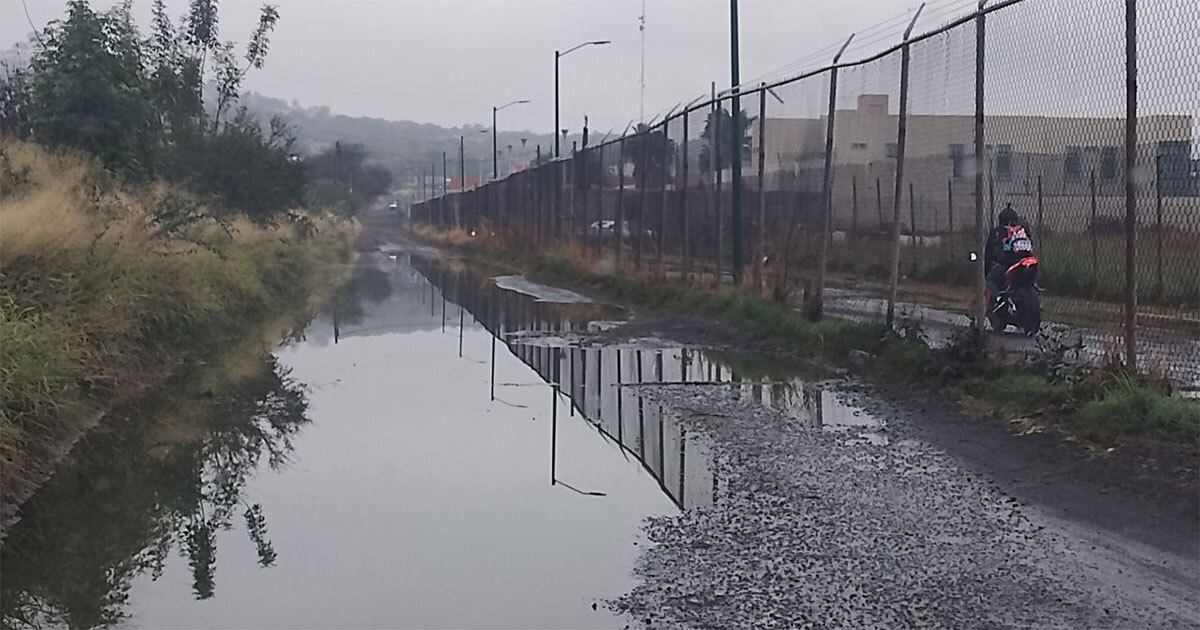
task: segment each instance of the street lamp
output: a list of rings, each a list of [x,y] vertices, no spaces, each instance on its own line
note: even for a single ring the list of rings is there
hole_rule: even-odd
[[[493,106],[493,127],[492,131],[493,139],[493,146],[492,150],[493,156],[493,179],[498,180],[497,137],[498,130],[497,127],[497,112],[514,105],[530,103],[530,100],[517,100],[498,107]]]
[[[579,44],[563,52],[555,50],[555,127],[556,133],[559,128],[560,123],[559,118],[559,59],[562,57],[583,47],[591,45],[605,45],[611,43],[610,40],[597,40],[595,41],[590,41]],[[557,133],[555,135],[555,157],[561,157],[559,139]]]

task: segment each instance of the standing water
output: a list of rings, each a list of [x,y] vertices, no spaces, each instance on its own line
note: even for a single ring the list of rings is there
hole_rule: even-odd
[[[494,337],[518,328],[569,329],[613,313],[593,304],[560,308],[484,284],[486,278],[436,269],[428,273],[452,295],[447,295],[405,260],[384,259],[363,262],[331,308],[271,360],[223,392],[182,382],[167,395],[142,402],[81,443],[52,480],[24,506],[3,547],[2,613],[5,626],[252,627],[620,627],[602,601],[631,589],[642,519],[678,510],[681,473],[663,452],[663,426],[643,412],[639,437],[619,441],[581,418],[583,389],[581,353],[571,349],[527,346]],[[677,479],[665,493],[664,465]],[[699,459],[691,468],[701,477],[708,467]],[[546,379],[562,378],[559,397]],[[649,444],[653,463],[642,463]]]
[[[712,504],[722,492],[707,436],[681,426],[669,411],[643,397],[644,385],[684,383],[729,387],[762,405],[782,408],[812,428],[853,432],[874,443],[878,425],[814,385],[746,374],[755,363],[656,341],[602,345],[588,334],[611,326],[621,311],[510,278],[499,282],[459,265],[380,255],[362,262],[325,312],[273,356],[250,360],[234,351],[226,361],[177,379],[160,393],[114,413],[113,421],[81,442],[53,479],[24,505],[1,550],[0,613],[5,627],[269,628],[286,627],[600,628],[625,626],[604,604],[635,586],[633,567],[645,543],[640,534],[644,518]]]

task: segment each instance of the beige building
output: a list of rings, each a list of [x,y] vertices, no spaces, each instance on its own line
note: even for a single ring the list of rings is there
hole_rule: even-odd
[[[1093,177],[1099,206],[1114,206],[1103,198],[1124,195],[1124,119],[997,115],[985,117],[985,191],[987,208],[1011,203],[1025,215],[1033,215],[1039,200],[1049,225],[1071,230],[1084,229],[1090,220]],[[902,215],[905,226],[915,221],[920,232],[967,228],[974,206],[974,116],[909,114],[907,124],[905,181]],[[890,223],[893,197],[898,115],[889,111],[888,95],[860,94],[856,108],[836,111],[834,135],[834,224],[871,228]],[[1150,115],[1139,120],[1139,166],[1134,175],[1141,191],[1154,191],[1157,183],[1170,205],[1197,205],[1198,188],[1193,146],[1193,119],[1187,115]],[[827,117],[813,118],[768,118],[764,170],[767,188],[796,188],[818,192],[822,180]],[[751,127],[751,163],[747,172],[755,188],[760,144],[759,124]]]

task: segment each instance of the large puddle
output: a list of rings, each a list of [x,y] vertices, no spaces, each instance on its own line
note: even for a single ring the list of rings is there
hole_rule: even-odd
[[[633,588],[641,522],[648,516],[710,505],[720,493],[707,437],[685,429],[643,393],[656,382],[729,387],[762,404],[781,408],[814,428],[850,432],[873,444],[884,440],[874,420],[841,403],[835,394],[799,380],[754,371],[755,361],[661,343],[599,345],[589,334],[622,318],[618,309],[584,302],[556,303],[539,299],[527,283],[506,280],[509,291],[462,267],[400,257],[365,259],[328,310],[272,358],[229,367],[235,376],[183,378],[168,391],[122,411],[123,420],[84,439],[57,475],[24,506],[1,551],[0,607],[4,626],[193,628],[306,627],[577,628],[622,627],[602,603]]]

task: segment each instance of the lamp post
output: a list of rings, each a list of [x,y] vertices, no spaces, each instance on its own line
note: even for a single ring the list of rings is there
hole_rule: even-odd
[[[561,153],[558,132],[560,128],[559,111],[559,59],[574,51],[589,45],[606,45],[610,43],[610,40],[597,40],[593,41],[584,42],[564,51],[555,50],[555,153],[555,157],[561,157]]]
[[[493,165],[493,179],[498,179],[497,136],[498,132],[497,125],[497,112],[514,105],[530,103],[530,100],[517,100],[498,107],[493,106],[493,118],[492,135],[493,145],[492,149]]]

